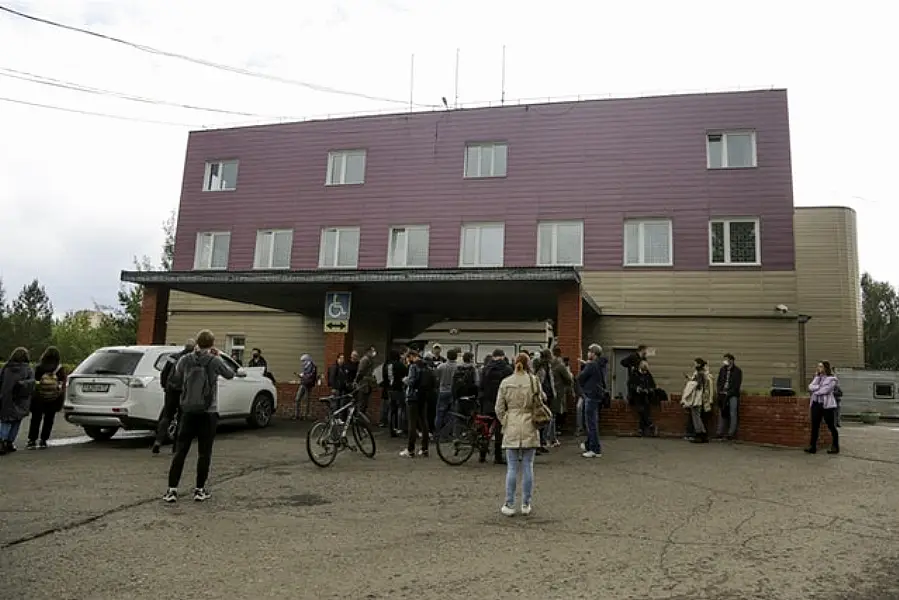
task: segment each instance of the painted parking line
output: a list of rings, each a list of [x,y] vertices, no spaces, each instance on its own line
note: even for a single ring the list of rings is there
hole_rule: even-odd
[[[52,447],[61,446],[68,446],[88,443],[94,440],[87,435],[56,439],[52,439],[48,441],[48,445]],[[119,431],[111,440],[125,440],[132,439],[149,438],[153,436],[153,432],[137,431]]]

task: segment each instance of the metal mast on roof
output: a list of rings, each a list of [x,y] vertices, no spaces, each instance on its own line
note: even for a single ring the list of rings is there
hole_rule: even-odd
[[[459,86],[459,66],[460,50],[458,47],[456,51],[455,74],[454,99],[454,108],[458,108]]]
[[[502,56],[501,79],[501,105],[504,105],[505,94],[506,68],[506,47],[507,46],[503,45],[502,50]]]

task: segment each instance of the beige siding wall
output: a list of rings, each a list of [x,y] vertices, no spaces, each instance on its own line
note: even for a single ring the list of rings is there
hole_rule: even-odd
[[[770,390],[773,377],[790,377],[795,388],[798,369],[798,339],[796,322],[790,320],[768,319],[629,317],[602,317],[592,332],[585,332],[586,342],[598,341],[612,360],[614,348],[633,348],[642,343],[656,350],[656,355],[648,359],[658,385],[670,393],[680,394],[683,386],[683,374],[690,371],[694,357],[702,357],[710,363],[715,374],[723,354],[729,351],[737,356],[737,361],[744,373],[744,388],[750,391]]]
[[[864,362],[864,354],[859,263],[857,243],[856,214],[852,209],[843,207],[809,207],[796,209],[794,221],[798,288],[798,310],[812,317],[806,327],[807,349],[808,356],[806,377],[810,377],[817,360],[828,360],[838,367],[862,367]]]

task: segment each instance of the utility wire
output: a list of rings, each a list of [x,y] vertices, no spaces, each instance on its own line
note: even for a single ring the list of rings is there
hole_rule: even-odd
[[[120,120],[170,126],[193,128],[197,128],[197,126],[192,124],[130,117],[119,115],[88,111],[38,103],[22,100],[4,97],[0,97],[0,101],[47,109],[79,114],[116,119]]]
[[[295,80],[214,62],[160,49],[85,29],[57,22],[21,12],[0,4],[0,11],[35,22],[91,36],[124,45],[144,52],[178,59],[204,66],[242,75],[303,87],[319,92],[356,97],[374,101],[408,105],[409,101],[376,96],[329,87],[318,84]],[[412,103],[416,106],[436,109],[437,105]]]
[[[7,77],[44,85],[104,96],[108,96],[148,104],[168,106],[201,111],[274,120],[288,118],[286,117],[276,116],[214,108],[198,106],[144,97],[105,89],[86,86],[76,83],[3,67],[0,67],[0,76]]]

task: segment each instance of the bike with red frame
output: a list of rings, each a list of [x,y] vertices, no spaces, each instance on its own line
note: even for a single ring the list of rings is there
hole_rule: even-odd
[[[495,416],[481,414],[477,406],[477,396],[466,396],[458,399],[457,407],[447,413],[447,422],[437,434],[435,441],[438,455],[445,463],[451,466],[460,466],[469,460],[477,448],[481,454],[486,454],[491,440],[499,424]]]

